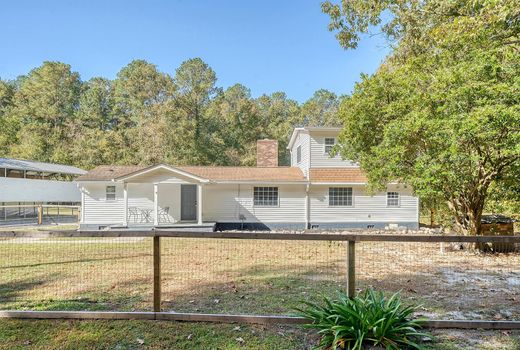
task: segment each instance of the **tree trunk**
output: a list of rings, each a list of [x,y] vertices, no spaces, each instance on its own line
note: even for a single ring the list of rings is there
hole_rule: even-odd
[[[476,198],[468,199],[462,196],[455,198],[451,198],[448,202],[448,206],[454,215],[456,228],[464,235],[481,235],[481,220],[485,199],[485,194],[480,196],[476,196]]]

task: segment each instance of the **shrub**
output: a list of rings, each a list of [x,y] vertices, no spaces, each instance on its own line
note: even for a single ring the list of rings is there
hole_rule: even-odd
[[[351,299],[341,291],[337,300],[332,300],[324,297],[324,305],[306,302],[306,308],[297,309],[300,315],[312,322],[305,327],[316,329],[321,337],[317,349],[335,349],[361,350],[368,346],[379,346],[388,350],[393,349],[413,348],[418,349],[423,348],[416,342],[422,337],[429,337],[429,335],[418,331],[422,324],[422,320],[412,320],[412,314],[417,308],[413,306],[403,306],[398,292],[387,299],[382,292],[376,292],[370,289]]]

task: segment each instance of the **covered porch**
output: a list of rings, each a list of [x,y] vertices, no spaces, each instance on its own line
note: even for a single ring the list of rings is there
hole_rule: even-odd
[[[114,180],[123,184],[123,204],[125,220],[123,224],[126,227],[179,227],[206,226],[215,223],[204,223],[203,208],[203,186],[209,182],[208,180],[166,165],[158,165],[125,176]]]

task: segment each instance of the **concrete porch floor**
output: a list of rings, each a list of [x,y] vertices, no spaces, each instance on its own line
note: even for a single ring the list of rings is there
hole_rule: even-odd
[[[210,232],[215,232],[216,222],[204,222],[201,224],[194,222],[180,222],[178,223],[163,223],[158,225],[154,225],[149,223],[141,223],[130,224],[127,226],[111,226],[111,229],[135,231],[151,230],[155,229],[160,230],[166,230],[170,229],[173,230],[178,229],[184,231]]]

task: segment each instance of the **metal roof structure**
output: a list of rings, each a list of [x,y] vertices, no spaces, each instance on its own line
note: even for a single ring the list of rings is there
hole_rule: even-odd
[[[57,164],[40,162],[28,160],[23,160],[7,158],[0,158],[0,169],[2,168],[18,170],[27,171],[49,173],[54,173],[76,175],[82,175],[88,172],[84,170],[73,166]]]

